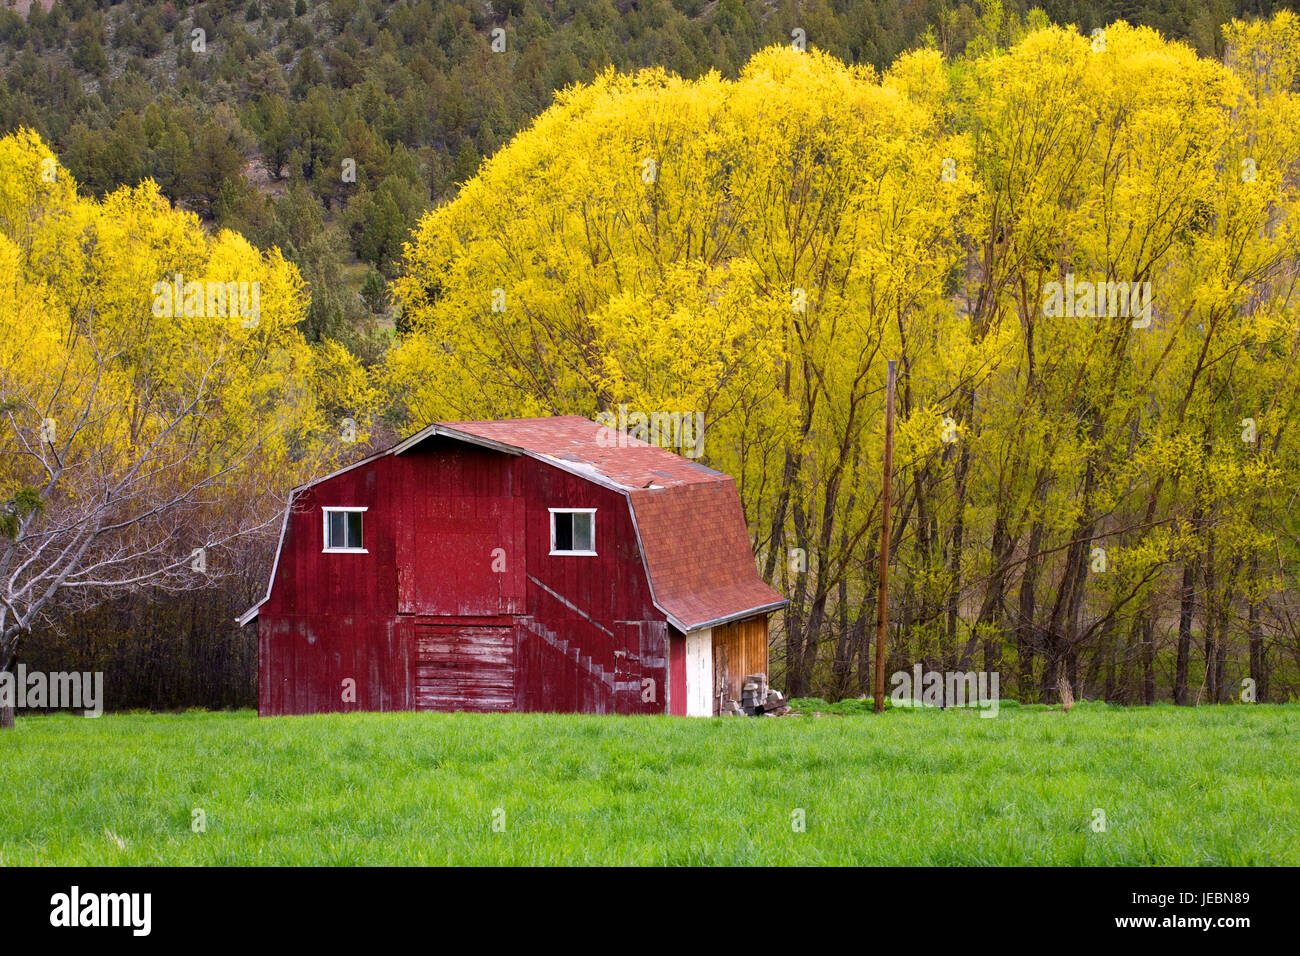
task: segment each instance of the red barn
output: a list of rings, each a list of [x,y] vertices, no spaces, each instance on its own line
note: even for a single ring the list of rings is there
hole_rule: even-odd
[[[258,620],[260,715],[358,710],[529,711],[716,714],[722,696],[739,699],[744,676],[768,670],[768,615],[786,602],[758,576],[734,481],[722,473],[578,416],[433,424],[398,445],[292,492],[266,597],[238,621]]]

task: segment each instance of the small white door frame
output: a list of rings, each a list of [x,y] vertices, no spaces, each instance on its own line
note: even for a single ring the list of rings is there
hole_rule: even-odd
[[[686,716],[709,717],[713,715],[713,661],[711,628],[686,633],[685,655],[686,659]]]

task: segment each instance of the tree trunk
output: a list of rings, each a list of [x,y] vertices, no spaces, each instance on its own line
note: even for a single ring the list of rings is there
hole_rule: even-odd
[[[1215,652],[1214,644],[1208,625],[1207,632],[1203,642],[1204,664],[1203,685],[1204,695],[1207,702],[1215,702],[1217,695],[1217,688],[1215,684],[1214,658]],[[1202,693],[1198,692],[1198,704]]]
[[[0,702],[0,730],[15,728],[15,710],[12,702]],[[0,664],[0,674],[8,671],[13,661],[14,655],[11,651]],[[15,695],[17,689],[15,685]]]
[[[1203,616],[1204,638],[1204,662],[1205,668],[1203,682],[1206,702],[1213,703],[1218,701],[1218,686],[1215,665],[1218,644],[1222,637],[1218,634],[1219,616],[1218,609],[1222,596],[1218,591],[1216,570],[1215,536],[1211,530],[1208,540],[1204,569],[1204,607]]]
[[[969,446],[964,443],[955,468],[955,508],[949,560],[950,579],[947,612],[947,632],[949,645],[955,649],[959,640],[958,635],[960,602],[962,586],[961,582],[962,560],[964,545],[964,513],[966,494],[966,477],[969,466]],[[993,552],[997,553],[996,541]]]
[[[871,667],[874,648],[873,630],[870,625],[874,622],[877,596],[871,585],[870,574],[865,574],[862,587],[866,595],[864,603],[859,613],[859,620],[862,626],[856,628],[855,638],[858,645],[857,666],[859,693],[864,696],[869,694],[873,688]],[[878,560],[878,549],[873,547],[868,550],[867,562],[862,566],[866,568],[873,568]]]
[[[1227,703],[1226,676],[1226,645],[1221,635],[1216,647],[1215,668],[1215,684],[1216,690],[1215,703]]]
[[[1102,699],[1108,702],[1115,702],[1117,696],[1116,689],[1116,671],[1117,667],[1115,654],[1112,648],[1109,654],[1105,669],[1105,674],[1104,683],[1102,691]]]
[[[985,673],[991,674],[999,671],[1001,665],[1000,640],[997,636],[991,636],[983,641],[983,668]]]
[[[1075,688],[1079,696],[1085,696],[1090,689],[1095,693],[1102,682],[1103,669],[1109,666],[1113,675],[1115,644],[1114,634],[1115,626],[1115,616],[1108,616],[1102,625],[1095,648],[1088,665],[1087,675],[1081,684]],[[1100,695],[1103,700],[1109,700],[1111,690],[1112,678],[1108,675]]]
[[[842,699],[847,696],[855,646],[852,641],[850,626],[848,618],[848,591],[847,574],[841,578],[837,588],[837,598],[835,612],[837,638],[832,663],[832,674],[834,689],[837,699]]]
[[[964,671],[970,668],[973,656],[982,638],[984,670],[990,674],[1001,665],[1001,649],[1006,617],[1005,596],[1007,567],[1015,543],[1006,532],[1005,516],[999,513],[994,523],[992,542],[993,569],[989,577],[985,595],[969,637],[955,670]]]
[[[1142,625],[1143,655],[1143,703],[1148,706],[1155,704],[1156,690],[1154,663],[1154,623],[1152,616],[1148,614]]]
[[[1039,564],[1037,553],[1040,547],[1044,531],[1044,523],[1040,518],[1032,526],[1027,546],[1027,558],[1023,568],[1019,591],[1016,637],[1019,661],[1018,666],[1017,691],[1022,702],[1029,703],[1033,699],[1034,647],[1034,616],[1036,604],[1035,590]]]
[[[1267,675],[1258,602],[1252,598],[1249,605],[1248,616],[1249,658],[1250,676],[1255,684],[1255,700],[1260,703],[1267,701]],[[1250,579],[1252,583],[1258,581],[1259,567],[1258,555],[1252,555]]]
[[[1179,633],[1177,646],[1173,700],[1176,705],[1186,705],[1188,701],[1188,674],[1191,640],[1191,629],[1194,606],[1195,584],[1195,570],[1193,561],[1189,560],[1184,563],[1180,595]]]

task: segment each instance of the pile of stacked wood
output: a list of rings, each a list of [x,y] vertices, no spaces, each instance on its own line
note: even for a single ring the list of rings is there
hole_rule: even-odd
[[[742,686],[742,700],[738,701],[728,698],[721,702],[720,715],[747,716],[783,716],[791,711],[786,697],[779,691],[768,686],[766,673],[747,675]]]

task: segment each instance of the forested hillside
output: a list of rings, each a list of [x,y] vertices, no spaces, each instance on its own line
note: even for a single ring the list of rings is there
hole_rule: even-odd
[[[530,3],[503,5],[213,0],[200,5],[68,3],[0,17],[4,72],[0,117],[7,128],[32,127],[12,148],[29,166],[48,144],[81,192],[59,202],[98,222],[125,203],[121,189],[151,178],[205,236],[243,235],[295,276],[291,349],[311,372],[280,425],[310,436],[259,462],[284,478],[362,451],[330,430],[354,418],[378,440],[438,418],[602,412],[619,405],[705,415],[704,462],[736,475],[763,575],[792,598],[773,655],[777,681],[794,694],[857,695],[869,686],[880,518],[884,359],[900,363],[890,671],[913,663],[1001,671],[1004,696],[1052,700],[1063,678],[1080,694],[1128,703],[1231,701],[1248,677],[1261,699],[1287,699],[1300,687],[1300,533],[1291,511],[1300,477],[1300,337],[1294,317],[1300,158],[1300,20],[1225,22],[1273,4],[1045,4],[1046,12],[992,4]],[[267,544],[241,551],[239,576],[162,602],[143,590],[91,611],[50,613],[22,651],[48,668],[112,664],[117,706],[250,701],[253,634],[228,622],[258,595],[270,555]],[[45,283],[67,301],[115,282],[111,267],[79,284],[77,272],[46,262]],[[117,307],[148,309],[145,253],[105,229],[139,280]],[[48,216],[22,193],[3,224],[20,262],[26,229]],[[1134,290],[1120,314],[1096,294],[1110,282]],[[40,247],[60,257],[57,230]],[[62,316],[80,334],[83,311]]]

